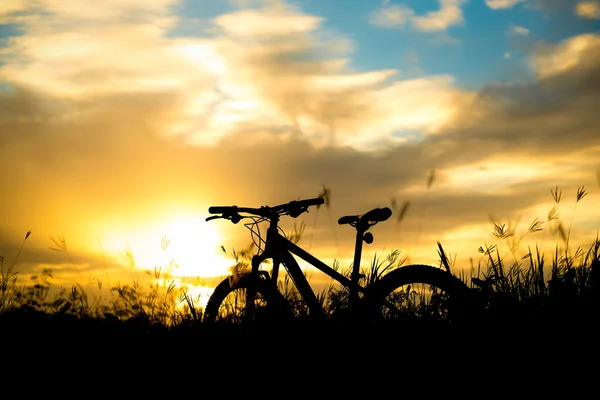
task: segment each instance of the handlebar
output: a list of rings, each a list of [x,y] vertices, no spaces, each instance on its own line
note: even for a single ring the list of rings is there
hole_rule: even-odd
[[[296,218],[304,212],[308,212],[308,207],[313,206],[319,206],[324,203],[325,199],[320,197],[316,198],[301,200],[297,200],[271,207],[267,206],[262,206],[258,208],[231,206],[213,206],[209,207],[208,212],[212,214],[222,214],[206,218],[206,221],[221,218],[229,219],[236,224],[243,218],[240,213],[250,214],[256,216],[267,218],[277,217],[281,215],[288,215],[294,218]]]

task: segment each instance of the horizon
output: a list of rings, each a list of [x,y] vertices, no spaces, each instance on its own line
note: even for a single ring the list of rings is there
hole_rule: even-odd
[[[369,1],[330,0],[112,1],[63,5],[59,0],[4,0],[0,10],[0,161],[2,194],[0,248],[4,268],[15,266],[22,283],[49,267],[56,285],[85,284],[99,278],[112,286],[145,276],[146,269],[169,266],[179,279],[222,277],[233,263],[230,252],[244,248],[252,241],[246,228],[223,221],[205,222],[210,205],[232,205],[256,207],[315,197],[330,189],[330,203],[298,218],[281,220],[286,231],[303,222],[307,226],[300,244],[330,265],[337,259],[343,269],[352,263],[354,230],[336,224],[340,216],[364,213],[376,207],[391,207],[392,218],[373,227],[374,243],[365,246],[362,261],[366,267],[374,257],[398,249],[408,262],[439,265],[438,240],[454,262],[455,270],[468,270],[481,256],[479,246],[497,245],[503,257],[517,260],[537,245],[549,252],[563,243],[555,222],[561,222],[571,250],[586,249],[597,239],[600,222],[600,134],[598,110],[600,87],[600,1],[511,0]],[[494,236],[494,224],[512,229],[516,240],[526,235],[514,255],[507,241]],[[560,220],[548,221],[557,188],[563,194],[557,211]],[[535,220],[542,222],[544,231],[525,234]],[[307,270],[315,282],[326,285],[316,270]],[[406,214],[398,221],[403,205],[408,204]]]

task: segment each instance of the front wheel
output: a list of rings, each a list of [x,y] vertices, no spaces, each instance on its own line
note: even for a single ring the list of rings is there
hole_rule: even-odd
[[[389,273],[370,286],[365,294],[366,316],[374,320],[383,321],[419,321],[450,322],[464,317],[469,303],[470,289],[463,281],[449,273],[433,266],[416,264],[399,268]]]
[[[253,322],[279,322],[291,317],[290,307],[282,295],[271,282],[261,277],[250,274],[245,274],[237,277],[231,276],[222,281],[215,289],[208,301],[204,311],[203,322],[224,322],[234,324],[245,324]]]

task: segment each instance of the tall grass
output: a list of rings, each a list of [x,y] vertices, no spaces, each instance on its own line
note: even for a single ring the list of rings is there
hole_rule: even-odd
[[[199,298],[188,293],[185,287],[177,287],[174,277],[163,272],[161,266],[145,272],[151,277],[149,287],[144,287],[137,279],[129,284],[117,284],[110,289],[110,294],[107,301],[87,290],[79,283],[68,288],[60,287],[54,295],[50,296],[51,281],[53,277],[52,270],[46,268],[39,274],[31,276],[28,284],[18,284],[18,271],[13,270],[24,244],[22,244],[12,265],[5,268],[5,258],[0,256],[0,315],[19,313],[27,313],[33,315],[48,315],[56,317],[71,317],[79,319],[89,319],[108,320],[120,322],[135,322],[140,324],[155,325],[169,328],[201,321],[202,313]],[[67,250],[66,239],[60,238],[52,238],[54,245],[51,249],[65,254],[72,263],[73,261]],[[130,268],[136,268],[134,256],[126,251],[125,258],[131,263]],[[94,278],[93,283],[102,294],[102,281]],[[26,240],[32,232],[27,232]]]
[[[598,274],[600,274],[600,242],[598,235],[587,249],[571,247],[570,239],[576,207],[586,194],[584,187],[579,187],[576,192],[575,204],[565,230],[565,222],[561,220],[558,210],[563,192],[557,188],[550,191],[555,203],[547,215],[545,223],[536,218],[519,237],[509,225],[493,222],[493,233],[500,243],[480,246],[479,251],[482,255],[476,265],[472,262],[469,284],[480,291],[485,299],[486,317],[498,319],[537,318],[551,316],[591,316],[591,309],[597,305],[598,293]],[[527,246],[527,251],[521,255],[517,253],[519,246],[528,235],[543,231],[542,245],[548,233],[558,235],[550,260],[540,246]],[[501,247],[506,248],[506,252],[502,253]]]
[[[482,318],[489,321],[530,320],[559,316],[588,318],[598,305],[600,293],[600,239],[596,236],[589,248],[572,247],[571,234],[577,205],[587,194],[583,187],[578,188],[569,221],[563,221],[558,214],[563,192],[557,188],[550,191],[555,204],[548,213],[545,222],[535,218],[523,233],[517,234],[516,224],[492,222],[492,233],[498,242],[479,246],[479,261],[471,260],[471,270],[458,268],[445,250],[442,243],[438,243],[439,268],[458,276],[474,290],[479,293],[482,300]],[[22,285],[19,280],[19,273],[14,269],[31,232],[27,232],[12,262],[7,264],[5,257],[0,256],[0,316],[17,313],[40,314],[52,316],[68,316],[77,320],[89,319],[156,326],[170,329],[201,324],[203,310],[199,299],[177,285],[176,279],[161,266],[147,271],[151,283],[146,286],[135,280],[128,284],[117,284],[110,288],[106,299],[90,294],[83,286],[76,284],[69,288],[60,288],[54,296],[49,295],[53,277],[51,270],[46,269]],[[406,261],[400,250],[394,250],[385,255],[375,254],[368,266],[361,270],[362,284],[373,284],[395,268],[402,268]],[[333,319],[344,316],[348,306],[348,290],[332,283],[316,295],[327,317]],[[437,298],[417,287],[410,286],[395,294],[407,304],[406,313],[420,316],[431,305],[422,302]],[[292,307],[297,317],[307,317],[309,309],[288,276],[282,273],[278,287]],[[245,249],[231,252],[233,276],[248,272],[256,244],[252,244]],[[72,262],[64,238],[53,239],[53,250],[63,253]],[[543,252],[543,246],[549,235],[557,237],[554,251],[549,255]],[[528,245],[524,252],[519,253],[527,238],[542,234],[540,245]],[[303,224],[288,234],[294,242],[300,241],[304,231]],[[343,270],[336,260],[332,267],[350,278],[351,266]],[[134,255],[126,254],[132,268],[136,268]],[[104,289],[100,279],[93,282],[101,294]],[[404,216],[408,206],[402,207],[400,222]]]

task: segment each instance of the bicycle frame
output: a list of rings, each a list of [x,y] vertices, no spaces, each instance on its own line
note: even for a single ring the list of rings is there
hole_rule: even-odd
[[[281,295],[277,285],[280,265],[283,264],[296,289],[305,302],[311,316],[324,317],[324,309],[294,256],[298,257],[327,275],[348,289],[349,293],[347,310],[351,316],[360,314],[357,305],[363,303],[359,296],[363,292],[365,300],[372,293],[379,294],[360,285],[360,264],[363,242],[373,243],[373,235],[367,231],[377,223],[387,220],[391,215],[391,210],[386,207],[373,209],[362,215],[349,215],[339,218],[338,225],[349,225],[356,229],[356,238],[354,254],[354,262],[350,278],[341,274],[287,238],[278,226],[281,215],[296,218],[311,206],[319,206],[325,202],[323,197],[309,199],[297,200],[274,206],[263,206],[259,208],[231,206],[209,206],[209,214],[221,214],[208,217],[207,221],[218,218],[228,219],[236,225],[244,218],[251,218],[255,223],[245,225],[255,234],[251,226],[268,220],[269,224],[264,241],[258,233],[259,241],[257,254],[253,256],[251,274],[241,278],[245,281],[236,289],[237,283],[229,278],[219,284],[207,304],[204,319],[213,320],[217,317],[220,305],[233,290],[246,288],[246,315],[252,315],[255,296],[258,292],[268,293],[269,300],[284,306],[285,299]],[[265,271],[260,271],[261,264],[268,259],[273,259],[271,276]],[[387,290],[387,280],[386,285],[382,290]]]
[[[301,296],[306,302],[310,312],[323,312],[322,306],[320,305],[314,292],[297,261],[293,256],[294,254],[349,289],[350,309],[358,302],[358,294],[364,292],[365,288],[359,285],[359,271],[363,237],[361,230],[357,230],[357,236],[352,274],[350,279],[340,273],[291,241],[278,231],[278,218],[273,218],[270,223],[267,233],[264,251],[252,257],[252,274],[258,274],[261,263],[268,259],[273,259],[271,278],[273,284],[277,283],[280,263],[283,263],[285,268]]]

